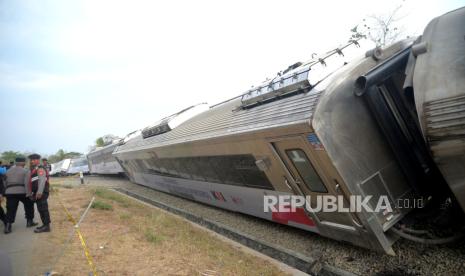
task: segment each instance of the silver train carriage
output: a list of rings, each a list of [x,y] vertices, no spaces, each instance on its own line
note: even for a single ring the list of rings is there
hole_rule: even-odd
[[[51,164],[51,169],[49,173],[52,176],[59,176],[66,175],[71,162],[71,159],[64,159],[64,160]]]
[[[91,174],[120,174],[124,173],[124,170],[112,154],[115,149],[122,140],[117,140],[110,144],[103,147],[99,147],[92,151],[87,154],[87,158],[88,162],[89,170]]]
[[[394,255],[392,245],[400,237],[428,243],[439,243],[456,238],[455,232],[447,236],[427,239],[420,235],[426,231],[413,229],[424,223],[428,225],[442,217],[443,228],[460,230],[463,212],[457,212],[457,201],[465,200],[463,194],[450,192],[451,183],[442,174],[446,169],[437,167],[429,149],[430,144],[425,142],[421,126],[415,109],[417,72],[426,70],[418,67],[420,53],[426,54],[424,47],[438,51],[434,40],[428,40],[429,45],[422,44],[431,32],[436,33],[431,23],[422,38],[404,40],[383,49],[375,49],[348,63],[340,54],[357,43],[352,41],[345,49],[339,48],[309,62],[295,64],[274,78],[249,91],[241,97],[217,105],[172,129],[162,124],[143,131],[140,135],[121,144],[113,153],[133,182],[193,200],[311,231],[330,238]],[[342,199],[346,206],[353,196],[369,198],[368,205],[375,209],[376,201],[386,195],[393,210],[369,211],[326,212],[316,209],[299,208],[294,212],[277,210],[264,213],[264,199],[265,195],[300,195],[311,196],[308,203],[313,207],[318,204],[313,200],[322,195],[332,195]],[[462,31],[455,42],[460,44],[461,65],[451,69],[463,68],[463,32],[464,8],[434,20],[445,21]],[[406,200],[424,201],[425,208],[399,204]],[[440,34],[454,36],[442,29]],[[439,106],[449,102],[438,99]],[[463,94],[465,90],[462,82],[459,91]],[[428,224],[418,218],[429,218]],[[422,122],[422,112],[417,112]],[[460,154],[463,162],[463,149]]]
[[[79,157],[77,158],[73,158],[70,163],[70,165],[67,171],[67,174],[77,174],[81,172],[84,174],[88,174],[90,173],[88,161],[86,157]]]

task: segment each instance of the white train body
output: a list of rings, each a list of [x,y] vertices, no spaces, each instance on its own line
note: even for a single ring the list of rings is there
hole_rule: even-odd
[[[50,175],[66,175],[71,163],[71,159],[65,159],[56,163],[51,164],[51,168]]]
[[[117,174],[124,173],[123,169],[115,158],[112,154],[113,151],[122,140],[117,140],[112,143],[106,146],[98,148],[88,153],[87,157],[90,174]]]
[[[87,174],[90,172],[87,159],[85,158],[87,157],[83,157],[79,158],[76,158],[72,159],[69,167],[67,171],[68,174],[77,174],[82,172],[83,174]]]

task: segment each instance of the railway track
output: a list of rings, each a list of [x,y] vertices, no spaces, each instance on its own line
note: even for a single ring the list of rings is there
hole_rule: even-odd
[[[325,238],[312,233],[241,214],[216,208],[174,196],[132,183],[125,179],[114,177],[98,177],[87,177],[87,184],[94,186],[102,186],[113,189],[130,196],[186,218],[260,252],[307,273],[322,275],[351,275],[355,274],[364,275],[465,275],[465,245],[463,241],[450,246],[424,246],[403,240],[398,241],[395,245],[397,256],[390,256],[360,248]]]

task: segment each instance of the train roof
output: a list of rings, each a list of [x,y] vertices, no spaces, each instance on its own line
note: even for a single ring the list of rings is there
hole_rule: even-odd
[[[311,87],[302,93],[291,93],[295,91],[284,90],[285,94],[276,95],[276,100],[266,98],[266,103],[250,104],[253,97],[243,97],[252,91],[257,98],[257,87],[238,97],[215,106],[183,123],[172,130],[155,136],[145,138],[140,135],[118,146],[114,153],[130,152],[184,143],[211,139],[240,134],[290,125],[305,123],[311,124],[311,120],[318,102],[327,85],[342,68],[346,67],[347,59],[342,55],[336,55],[338,51],[334,50],[325,54],[329,57],[330,52],[331,60],[337,60],[337,66],[322,64],[320,58],[296,66],[273,80],[262,83],[258,88],[269,89],[270,83],[278,84],[280,79],[284,79],[290,76],[296,76],[305,72],[309,72],[306,79],[311,83]],[[273,89],[272,93],[279,92],[278,89]],[[303,81],[297,76],[296,82]],[[318,75],[318,79],[314,78]]]
[[[289,124],[294,124],[309,121],[311,117],[316,104],[322,92],[315,89],[307,93],[297,95],[284,99],[250,109],[238,109],[241,105],[241,99],[236,99],[222,105],[213,108],[193,118],[169,132],[144,139],[141,135],[118,147],[115,152],[120,152],[138,150],[175,144],[215,138],[223,136],[231,135]]]
[[[98,147],[88,153],[87,152],[87,156],[89,156],[101,154],[107,153],[108,151],[112,152],[114,147],[116,147],[120,142],[121,144],[122,139],[115,139],[117,140],[113,140],[112,143],[102,147]]]

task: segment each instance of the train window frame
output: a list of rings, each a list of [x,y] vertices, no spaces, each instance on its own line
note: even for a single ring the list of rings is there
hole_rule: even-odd
[[[303,149],[299,148],[294,148],[290,149],[286,149],[285,151],[286,157],[290,160],[293,167],[294,167],[298,174],[300,178],[308,188],[311,191],[317,193],[328,193],[328,189],[322,179],[318,172],[316,170],[312,163]],[[301,171],[292,158],[288,153],[293,151],[298,151],[302,153],[305,158],[307,164],[309,164],[309,167],[314,174],[315,175],[316,175],[324,190],[316,189],[314,189],[313,183],[309,183],[308,179],[304,178],[302,175]]]
[[[271,190],[275,190],[274,186],[266,174],[258,168],[255,162],[256,158],[251,154],[238,154],[233,155],[198,156],[194,157],[160,158],[154,158],[149,162],[146,161],[142,164],[137,163],[142,170],[155,174],[174,177],[184,179],[194,180],[233,186],[239,186]],[[178,169],[182,167],[183,173]],[[229,166],[228,170],[224,166]],[[152,165],[157,166],[152,168]]]

